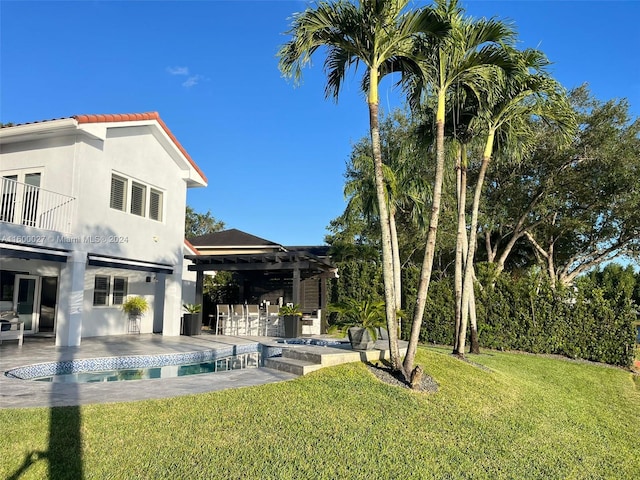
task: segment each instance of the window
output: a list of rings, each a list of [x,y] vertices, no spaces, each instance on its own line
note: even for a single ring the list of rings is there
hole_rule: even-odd
[[[146,187],[143,185],[132,181],[131,198],[131,206],[130,213],[141,216],[145,216],[146,191]]]
[[[114,277],[113,286],[112,301],[112,305],[122,305],[125,298],[127,294],[127,278],[121,277]]]
[[[164,213],[164,203],[163,192],[148,185],[114,173],[111,180],[110,207],[114,209],[158,221],[162,221]],[[7,196],[7,203],[10,199]]]
[[[117,210],[124,211],[126,210],[126,204],[127,180],[121,177],[115,176],[117,175],[112,175],[111,188],[110,203],[110,207]]]
[[[110,277],[106,276],[100,276],[96,275],[95,279],[94,288],[94,294],[93,305],[101,306],[108,305],[109,290],[110,284]]]
[[[154,219],[152,220],[162,221],[163,194],[159,191],[152,189],[151,188],[150,193],[149,218]]]

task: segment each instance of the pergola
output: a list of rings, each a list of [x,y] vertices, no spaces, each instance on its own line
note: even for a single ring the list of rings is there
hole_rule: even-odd
[[[187,255],[184,257],[195,264],[188,266],[188,270],[197,272],[196,287],[196,303],[203,304],[203,288],[204,272],[211,272],[228,271],[241,273],[260,272],[279,272],[285,275],[291,275],[292,283],[292,303],[301,304],[301,281],[311,278],[337,278],[337,267],[326,259],[314,255],[307,251],[280,251],[278,252],[246,254]],[[320,294],[321,298],[319,308],[326,303],[326,289],[321,287]]]

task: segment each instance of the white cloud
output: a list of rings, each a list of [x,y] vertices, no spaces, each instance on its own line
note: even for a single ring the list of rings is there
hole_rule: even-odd
[[[189,88],[196,85],[202,80],[205,78],[201,75],[197,74],[197,75],[190,76],[187,80],[182,83],[183,88],[184,87]]]
[[[189,68],[187,67],[167,67],[167,72],[172,75],[189,75]]]

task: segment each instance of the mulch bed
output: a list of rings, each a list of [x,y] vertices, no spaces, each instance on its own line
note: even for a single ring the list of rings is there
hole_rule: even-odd
[[[388,365],[378,363],[374,364],[368,363],[367,367],[372,374],[381,381],[390,385],[411,390],[416,392],[427,393],[436,393],[438,390],[438,384],[432,377],[425,373],[423,375],[421,383],[416,389],[412,389],[410,384],[404,381],[404,378],[400,372],[393,372]]]

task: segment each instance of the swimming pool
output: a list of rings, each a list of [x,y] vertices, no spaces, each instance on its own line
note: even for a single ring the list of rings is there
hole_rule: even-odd
[[[259,368],[262,364],[262,359],[281,353],[281,349],[265,348],[257,344],[236,345],[224,348],[196,352],[152,355],[138,355],[115,357],[106,357],[43,363],[14,368],[4,373],[6,377],[24,380],[32,380],[59,383],[85,383],[166,378],[248,368]]]
[[[346,340],[330,340],[310,338],[291,338],[287,339],[281,339],[276,342],[289,345],[301,345],[324,346],[342,346],[350,343]]]
[[[205,374],[234,370],[240,370],[250,368],[258,368],[262,366],[260,352],[254,352],[222,358],[206,362],[177,365],[169,365],[152,367],[121,369],[60,374],[34,378],[30,380],[59,383],[89,383],[123,381],[168,378],[172,378],[192,375]]]

